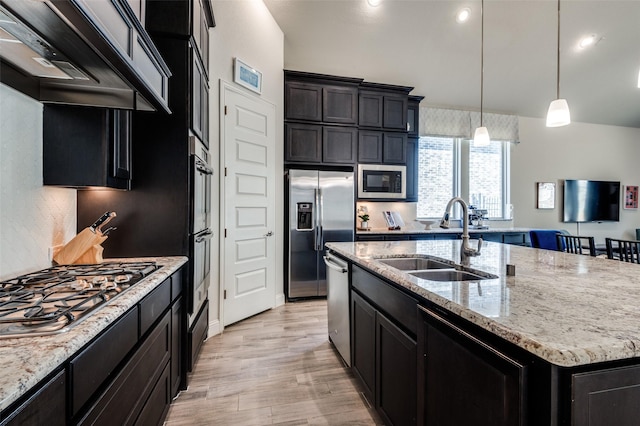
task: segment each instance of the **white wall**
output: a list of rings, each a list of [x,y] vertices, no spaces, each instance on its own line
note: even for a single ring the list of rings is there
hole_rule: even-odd
[[[76,191],[71,189],[44,187],[42,183],[42,104],[0,83],[0,279],[6,279],[24,273],[51,266],[48,252],[49,248],[66,242],[75,234],[76,224]]]
[[[547,128],[543,119],[519,117],[519,129],[521,143],[512,147],[511,156],[511,200],[514,207],[514,224],[519,227],[534,227],[556,229],[565,229],[572,233],[577,233],[577,225],[572,223],[562,223],[562,183],[564,179],[584,179],[621,181],[622,185],[640,185],[640,129],[580,123],[572,123],[568,126],[557,128]],[[580,234],[595,236],[597,242],[603,243],[606,236],[635,239],[635,229],[640,227],[640,210],[620,210],[620,222],[590,223],[580,224]],[[536,182],[556,182],[556,208],[552,210],[536,209]]]
[[[283,166],[284,150],[283,146],[284,94],[283,70],[284,66],[284,35],[261,0],[214,0],[212,5],[217,26],[210,31],[210,123],[212,144],[210,148],[213,166],[218,170],[219,160],[220,129],[219,106],[220,93],[219,80],[223,80],[245,91],[246,89],[233,83],[233,59],[237,57],[261,72],[263,76],[261,98],[276,105],[276,162],[273,166],[276,171],[276,257],[276,282],[279,304],[284,301],[282,264],[284,247],[283,210],[284,197]],[[216,333],[216,323],[220,318],[219,304],[220,284],[215,278],[209,292],[210,302],[210,335]],[[217,223],[221,218],[219,210],[219,175],[213,181],[213,212],[212,223]],[[213,242],[214,248],[212,255],[214,270],[211,277],[219,275],[219,240]]]

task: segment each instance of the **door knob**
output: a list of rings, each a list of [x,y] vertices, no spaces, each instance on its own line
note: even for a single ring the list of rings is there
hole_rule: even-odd
[[[273,231],[269,231],[268,233],[263,236],[268,237],[269,237],[273,235]]]

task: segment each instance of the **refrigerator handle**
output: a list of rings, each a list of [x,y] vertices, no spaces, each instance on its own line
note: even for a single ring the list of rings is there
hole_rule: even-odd
[[[314,251],[318,251],[320,236],[319,231],[320,227],[319,208],[319,189],[315,187],[314,192],[314,197],[315,207],[313,212],[314,214]]]
[[[322,189],[318,189],[318,200],[317,204],[318,208],[318,237],[319,235],[318,242],[319,242],[317,250],[322,251],[324,246],[323,223],[323,212],[324,208],[323,203]]]

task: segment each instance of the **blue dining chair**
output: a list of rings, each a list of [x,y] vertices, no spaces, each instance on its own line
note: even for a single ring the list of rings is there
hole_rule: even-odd
[[[558,250],[556,238],[556,234],[567,234],[567,231],[561,230],[551,230],[546,229],[542,230],[530,230],[530,236],[531,246],[534,248],[538,248],[550,250]]]

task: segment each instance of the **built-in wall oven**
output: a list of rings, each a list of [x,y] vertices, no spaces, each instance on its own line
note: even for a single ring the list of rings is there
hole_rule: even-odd
[[[406,166],[394,165],[364,164],[358,165],[358,199],[370,198],[374,199],[378,198],[385,199],[402,199],[406,198]]]
[[[210,282],[211,258],[211,240],[213,233],[210,227],[211,205],[211,181],[213,170],[207,163],[208,153],[200,144],[192,141],[191,168],[191,188],[193,195],[190,236],[190,269],[191,285],[188,294],[187,307],[189,328],[191,329],[196,321],[200,316],[201,312],[206,304]]]

